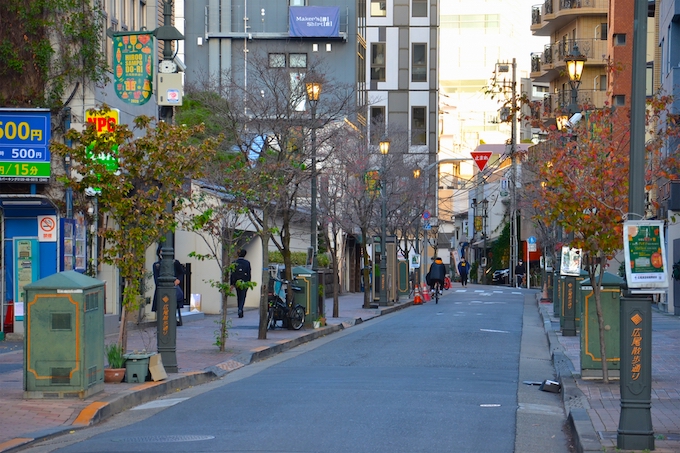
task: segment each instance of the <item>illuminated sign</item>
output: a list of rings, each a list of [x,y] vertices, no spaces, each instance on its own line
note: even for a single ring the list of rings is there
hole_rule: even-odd
[[[45,109],[0,109],[0,182],[48,182],[50,177],[50,161],[49,142],[51,135],[51,116],[49,111]]]

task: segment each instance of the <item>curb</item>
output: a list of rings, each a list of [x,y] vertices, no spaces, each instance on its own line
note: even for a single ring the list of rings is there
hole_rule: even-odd
[[[208,367],[202,371],[190,373],[168,380],[153,382],[145,382],[126,391],[98,401],[93,402],[81,411],[72,424],[28,433],[0,444],[0,453],[8,453],[26,445],[60,435],[62,433],[95,425],[113,416],[136,406],[184,389],[207,383],[220,378],[234,370],[250,364],[270,357],[300,345],[364,322],[363,318],[356,318],[348,321],[314,330],[307,334],[264,349],[242,353],[226,362]],[[412,300],[380,309],[379,313],[367,319],[389,314],[413,305]]]
[[[580,378],[580,373],[576,371],[574,365],[565,353],[552,326],[552,321],[538,301],[538,306],[540,315],[543,321],[558,382],[560,382],[562,390],[561,395],[564,407],[568,414],[568,424],[574,439],[575,448],[578,453],[602,452],[603,448],[587,411],[590,407],[588,400],[583,392],[578,388],[576,379]]]

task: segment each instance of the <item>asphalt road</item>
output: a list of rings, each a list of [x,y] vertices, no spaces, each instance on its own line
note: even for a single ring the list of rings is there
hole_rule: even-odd
[[[565,418],[559,395],[540,391],[536,385],[524,383],[554,378],[545,338],[533,297],[513,288],[468,288],[466,292],[446,291],[439,304],[429,303],[372,320],[228,374],[224,379],[185,391],[123,413],[100,425],[50,440],[26,452],[165,452],[274,452],[278,453],[309,452],[393,452],[520,453],[568,453],[568,440],[562,430]]]

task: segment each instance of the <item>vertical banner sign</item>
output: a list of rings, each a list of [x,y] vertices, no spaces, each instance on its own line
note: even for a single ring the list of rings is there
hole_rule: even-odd
[[[100,136],[106,133],[110,133],[114,132],[115,128],[120,122],[120,111],[117,109],[112,109],[106,112],[86,112],[86,121],[95,125],[97,135]],[[88,146],[87,150],[89,157],[98,160],[101,164],[105,165],[106,169],[111,172],[118,170],[118,144],[112,144],[110,153],[103,152],[96,156],[93,153],[95,141]]]
[[[5,182],[48,183],[50,176],[50,158],[49,145],[51,130],[51,118],[49,110],[43,109],[6,109],[0,108],[0,183]]]
[[[666,252],[663,225],[663,221],[626,221],[623,228],[624,236],[624,251],[627,285],[632,289],[643,289],[668,288],[668,282],[666,267]]]
[[[580,276],[582,256],[581,255],[581,249],[571,248],[567,246],[563,246],[561,254],[560,275],[567,276]]]
[[[124,102],[135,105],[142,105],[150,100],[152,92],[152,67],[153,44],[152,33],[129,33],[113,35],[113,47],[114,88],[117,95]]]

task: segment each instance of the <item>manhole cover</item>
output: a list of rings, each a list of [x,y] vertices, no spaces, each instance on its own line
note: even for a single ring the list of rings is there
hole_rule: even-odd
[[[153,436],[131,437],[121,438],[112,440],[115,442],[139,443],[176,442],[187,442],[209,440],[214,439],[216,436],[202,435],[168,435],[166,436]]]

